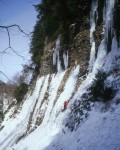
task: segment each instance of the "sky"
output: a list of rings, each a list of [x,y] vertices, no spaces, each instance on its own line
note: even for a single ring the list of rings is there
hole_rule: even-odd
[[[18,24],[22,30],[27,33],[31,33],[33,30],[36,20],[37,13],[33,5],[38,3],[41,1],[39,0],[0,0],[0,25],[2,25],[6,26],[14,24]],[[10,29],[11,43],[11,47],[20,55],[24,57],[20,57],[14,53],[11,49],[8,49],[6,54],[1,54],[0,52],[0,72],[1,71],[11,79],[12,79],[13,76],[20,73],[22,69],[22,65],[28,63],[29,63],[30,59],[29,49],[30,47],[30,39],[19,31],[17,28],[12,28]],[[0,29],[0,51],[1,52],[6,49],[9,45],[9,42],[6,30]],[[6,80],[8,80],[4,75],[0,74],[0,80],[8,81]]]

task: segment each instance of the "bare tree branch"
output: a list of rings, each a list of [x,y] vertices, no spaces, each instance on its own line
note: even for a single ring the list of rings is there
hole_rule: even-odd
[[[1,74],[7,78],[10,82],[15,84],[15,82],[11,80],[8,76],[1,71],[0,70],[0,74]]]
[[[21,29],[19,25],[15,24],[11,25],[5,26],[1,26],[0,24],[0,28],[8,30],[7,31],[8,33],[9,28],[17,27],[19,31],[23,33],[25,35],[31,40],[29,36],[29,34],[28,34]]]
[[[10,36],[8,28],[6,28],[8,36],[9,42],[9,48],[10,46]]]
[[[18,53],[10,46],[8,47],[1,52],[0,53],[0,54],[4,55],[2,54],[9,54],[10,56],[10,54],[7,50],[11,49],[16,55],[24,59],[26,59],[26,58]]]
[[[1,54],[5,54],[8,53],[7,50],[10,49],[18,56],[23,58],[24,59],[25,59],[24,56],[21,55],[16,52],[11,46],[11,38],[9,29],[15,27],[17,27],[19,31],[23,33],[25,35],[31,40],[29,35],[31,34],[28,34],[21,29],[19,25],[15,24],[12,25],[6,26],[0,25],[0,28],[5,29],[7,31],[8,39],[8,44],[9,46],[1,52],[0,51]]]
[[[21,29],[19,25],[15,24],[11,25],[5,26],[4,25],[0,25],[0,28],[6,30],[8,38],[8,47],[4,49],[4,50],[0,52],[1,55],[5,54],[9,54],[10,55],[9,51],[7,50],[12,50],[16,55],[23,58],[24,59],[26,59],[24,56],[20,55],[17,51],[12,48],[11,44],[11,40],[10,29],[15,27],[22,33],[30,39],[28,40],[32,40],[30,38],[30,34],[32,33],[26,34],[28,33],[24,32],[25,31]],[[11,82],[15,84],[15,82],[10,79],[4,72],[0,71],[0,75],[1,74],[5,77]]]

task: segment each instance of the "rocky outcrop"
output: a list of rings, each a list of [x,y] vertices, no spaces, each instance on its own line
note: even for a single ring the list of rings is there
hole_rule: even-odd
[[[90,28],[89,30],[90,24],[89,17],[89,13],[91,2],[91,0],[85,0],[81,1],[81,5],[80,6],[81,11],[80,15],[78,12],[78,16],[74,23],[69,26],[68,27],[69,32],[67,37],[61,37],[61,43],[60,47],[59,54],[60,59],[62,68],[65,69],[63,57],[64,52],[66,55],[68,51],[68,55],[69,61],[68,59],[69,64],[68,67],[74,66],[75,65],[80,64],[81,68],[81,72],[80,76],[84,75],[87,71],[89,58],[90,50],[90,38],[89,40],[90,32]],[[40,75],[45,75],[49,73],[53,73],[57,72],[57,66],[53,65],[55,66],[53,68],[52,61],[53,53],[55,46],[55,41],[51,42],[48,42],[47,38],[45,42],[44,53],[42,59],[40,70]],[[83,6],[85,7],[82,7]]]
[[[3,111],[2,106],[3,108],[2,103],[0,103],[0,124],[2,122],[3,118]]]
[[[90,42],[90,13],[88,12],[82,17],[69,27],[68,28],[70,29],[68,37],[68,39],[65,39],[61,37],[61,43],[59,51],[59,56],[63,70],[65,69],[63,55],[65,52],[66,56],[68,52],[68,67],[72,67],[77,65],[78,63],[80,66],[80,72],[79,77],[83,76],[88,72],[88,68],[89,64],[91,47],[92,46]],[[105,14],[104,9],[107,7],[106,4],[105,0],[98,0],[97,9],[94,15],[95,23],[96,24],[95,29],[96,29],[93,33],[93,35],[95,43],[95,59],[97,56],[98,49],[103,38],[105,38],[105,40],[107,44],[107,47],[108,53],[111,49],[111,45],[112,39],[115,33],[118,44],[118,48],[119,46],[120,40],[119,42],[120,28],[120,24],[118,19],[116,18],[119,18],[120,11],[119,4],[120,2],[116,0],[115,4],[114,8],[115,7],[113,14],[114,22],[113,27],[115,28],[115,32],[114,34],[112,33],[113,31],[108,29],[108,37],[104,37],[105,33],[107,35],[104,31],[107,30],[106,27],[103,16],[104,12]],[[57,66],[53,66],[53,54],[55,46],[55,41],[51,42],[48,42],[48,40],[46,40],[44,50],[44,54],[42,60],[40,71],[40,75],[45,75],[49,73],[53,73],[57,72]]]
[[[69,44],[66,44],[62,43],[63,41],[61,40],[61,46],[59,52],[60,50],[60,59],[63,70],[65,67],[64,68],[63,57],[63,53],[67,53],[65,52],[68,51],[69,65],[69,67],[72,67],[78,64],[80,64],[81,68],[81,75],[84,75],[86,73],[88,66],[89,57],[90,49],[90,42],[89,37],[90,33],[89,28],[89,21],[88,17],[85,17],[83,23],[80,24],[80,29],[79,33],[75,36],[74,37]],[[41,65],[40,71],[40,75],[45,75],[49,73],[53,73],[57,71],[56,68],[56,66],[53,67],[52,56],[53,58],[53,53],[55,45],[55,42],[47,43],[46,41],[44,49],[44,54],[42,60],[43,58]]]
[[[53,54],[55,42],[52,42],[48,43],[47,40],[47,38],[45,42],[44,53],[42,59],[40,70],[40,75],[43,76],[41,75],[46,75],[50,73],[53,73],[52,56],[52,52]]]
[[[90,37],[89,39],[90,34],[89,25],[89,21],[88,17],[85,17],[83,22],[80,25],[80,31],[74,38],[70,46],[69,61],[70,66],[74,66],[76,64],[74,63],[80,64],[80,76],[84,75],[87,71],[89,58],[90,52]]]

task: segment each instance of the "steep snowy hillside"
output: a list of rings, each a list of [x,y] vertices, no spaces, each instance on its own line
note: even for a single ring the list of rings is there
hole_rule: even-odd
[[[50,74],[42,76],[38,76],[36,82],[35,86],[30,89],[24,99],[23,103],[16,112],[13,106],[6,115],[0,129],[0,150],[119,150],[120,148],[120,109],[120,49],[119,47],[120,43],[117,37],[116,32],[114,18],[114,13],[117,0],[105,0],[105,3],[103,11],[103,25],[102,38],[97,53],[96,50],[95,39],[96,21],[98,17],[98,0],[93,0],[90,15],[90,36],[91,48],[88,73],[81,76],[79,76],[82,71],[81,64],[75,63],[73,67],[68,67],[69,58],[68,53],[64,53],[63,58],[66,71],[62,69],[61,62],[59,55],[60,43],[60,38],[57,39],[53,54],[53,65],[57,66],[57,74]],[[100,80],[100,86],[103,82],[102,92],[96,96],[94,92],[99,91],[99,87],[95,87],[95,83],[101,79],[103,74],[104,76],[103,80]],[[68,104],[65,109],[64,102],[68,100]],[[101,70],[102,75],[98,74]],[[111,36],[108,34],[111,33]]]

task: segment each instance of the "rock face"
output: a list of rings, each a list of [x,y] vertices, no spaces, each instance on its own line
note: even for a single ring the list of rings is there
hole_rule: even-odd
[[[72,43],[70,45],[69,62],[70,66],[76,65],[74,63],[76,60],[78,65],[79,63],[80,65],[80,67],[81,71],[80,76],[84,75],[87,71],[89,58],[90,54],[90,38],[89,38],[90,36],[89,23],[90,25],[88,17],[85,17],[83,22],[80,25],[80,30],[78,34],[74,37]]]
[[[41,75],[46,75],[50,73],[53,73],[52,56],[54,50],[54,46],[55,44],[54,43],[56,42],[47,43],[47,40],[46,40],[44,49],[44,53],[41,64],[40,71],[40,75],[43,76]]]
[[[61,42],[59,52],[59,56],[61,63],[62,68],[63,70],[65,69],[63,57],[63,54],[68,52],[68,67],[72,67],[78,64],[80,65],[80,69],[81,69],[79,76],[81,76],[85,75],[88,71],[88,70],[90,55],[91,48],[92,46],[90,42],[90,12],[87,12],[85,16],[81,17],[80,20],[70,26],[69,37],[69,41],[66,40],[61,38]],[[48,40],[45,41],[44,53],[40,69],[40,75],[45,75],[49,73],[53,73],[57,72],[57,65],[55,66],[51,65],[53,64],[53,55],[55,44],[56,41],[51,42],[47,42]],[[95,45],[95,55],[97,58],[97,54],[98,48],[102,39],[103,39],[103,35],[102,34],[104,27],[103,17],[100,16],[103,16],[104,0],[100,1],[100,0],[98,1],[98,5],[97,12],[98,12],[96,16],[94,16],[96,21],[96,29],[93,33],[94,39],[96,44]]]
[[[3,108],[1,101],[0,103],[0,124],[2,122],[3,118],[3,111],[2,106]]]
[[[65,67],[63,61],[63,54],[68,52],[68,59],[69,65],[67,66],[71,67],[76,66],[74,65],[80,64],[81,68],[81,75],[85,74],[87,71],[89,58],[90,52],[90,37],[89,39],[90,34],[89,25],[89,20],[87,15],[84,19],[84,20],[80,26],[79,32],[78,32],[75,37],[74,35],[70,42],[66,44],[62,43],[62,39],[61,42],[59,52],[61,64],[63,69],[65,69]],[[50,43],[45,43],[43,59],[41,65],[40,71],[40,75],[45,75],[49,73],[53,73],[57,71],[57,66],[53,66],[53,55],[55,43],[55,41],[54,41]]]
[[[62,69],[64,70],[65,68],[63,57],[63,54],[68,52],[68,67],[74,66],[79,63],[81,70],[79,77],[85,75],[88,71],[90,53],[92,45],[91,46],[90,39],[90,12],[88,12],[82,17],[81,17],[79,21],[77,21],[69,27],[68,27],[69,29],[70,27],[69,36],[67,40],[61,38],[61,42],[59,52],[59,58],[61,62]],[[105,37],[105,41],[107,44],[107,51],[110,52],[111,48],[112,39],[114,35],[115,34],[116,34],[116,38],[118,42],[118,48],[120,45],[119,37],[120,35],[120,24],[118,19],[116,18],[119,18],[120,12],[119,4],[120,2],[116,0],[115,3],[115,8],[113,12],[114,22],[114,24],[110,25],[115,29],[115,33],[108,27],[106,25],[103,16],[104,13],[106,15],[107,12],[104,12],[104,8],[105,9],[107,10],[107,6],[108,7],[105,0],[99,0],[97,1],[93,1],[98,4],[97,5],[96,11],[93,17],[94,17],[95,23],[95,31],[93,32],[93,36],[95,43],[95,59],[97,56],[98,49],[103,38],[105,34],[108,35]],[[53,73],[57,72],[57,65],[55,66],[51,65],[53,64],[53,55],[55,43],[57,41],[55,41],[48,43],[46,39],[44,50],[43,60],[41,64],[40,73],[40,75],[45,75],[49,73]],[[103,32],[105,29],[108,34]],[[68,40],[69,38],[69,42]]]

